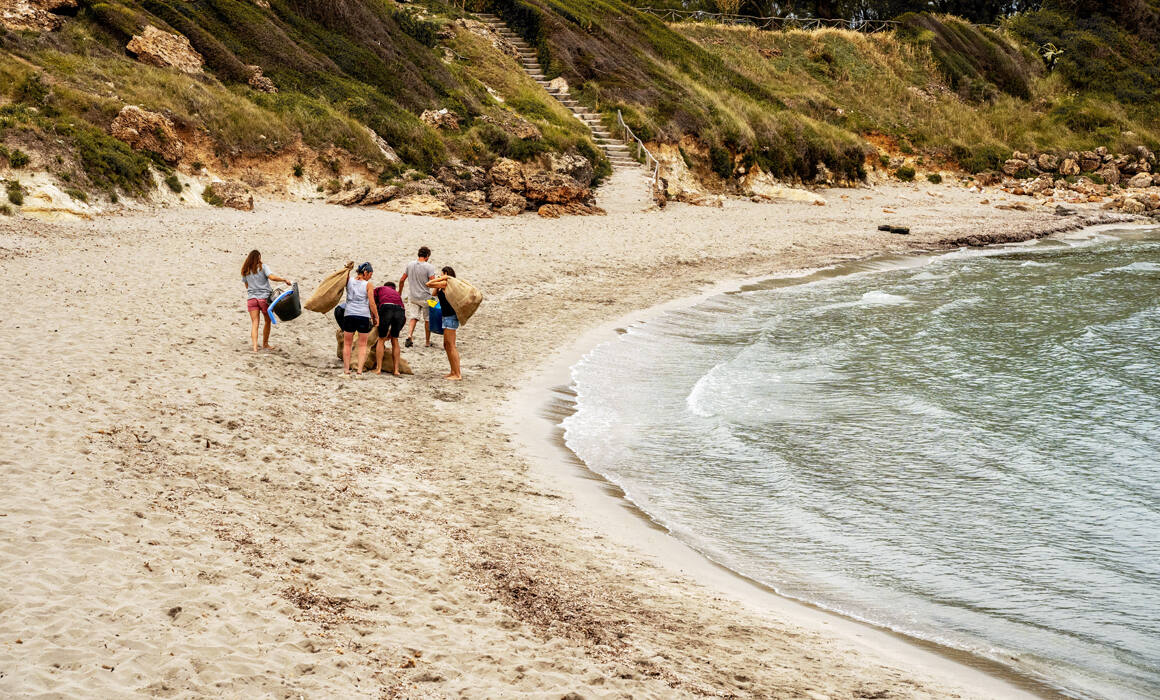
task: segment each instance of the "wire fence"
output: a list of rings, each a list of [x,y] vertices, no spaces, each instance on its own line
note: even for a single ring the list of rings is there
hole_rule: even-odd
[[[807,18],[797,17],[761,17],[748,15],[717,13],[704,11],[643,7],[633,7],[636,11],[655,16],[667,22],[716,22],[720,23],[751,26],[761,30],[780,31],[795,29],[812,30],[827,28],[836,28],[868,33],[892,31],[902,25],[894,20],[840,19]]]
[[[617,109],[617,122],[619,126],[625,134],[625,141],[635,142],[637,159],[644,157],[646,166],[650,167],[651,171],[649,180],[650,186],[650,196],[655,193],[659,185],[659,175],[660,163],[646,147],[642,141],[636,136],[624,121],[621,110]]]

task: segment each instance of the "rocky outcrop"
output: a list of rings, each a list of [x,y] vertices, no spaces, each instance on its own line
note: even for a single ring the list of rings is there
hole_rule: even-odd
[[[527,199],[521,195],[504,186],[493,186],[488,193],[488,198],[494,211],[498,214],[506,216],[514,216],[521,213],[527,209]]]
[[[150,25],[146,27],[142,35],[133,36],[125,48],[141,62],[161,67],[171,67],[189,74],[198,74],[203,72],[204,61],[202,56],[194,50],[187,38],[180,34],[170,34]]]
[[[473,190],[460,193],[452,197],[448,205],[451,211],[458,215],[479,218],[490,218],[492,214],[485,192],[481,190]]]
[[[1110,163],[1099,170],[1098,174],[1107,184],[1114,185],[1119,184],[1120,180],[1120,172],[1114,164]]]
[[[785,185],[755,166],[739,181],[743,192],[748,196],[759,201],[786,200],[804,202],[815,204],[826,204],[825,199],[816,193],[804,189],[789,187]]]
[[[1010,176],[1016,176],[1023,172],[1028,170],[1029,161],[1018,158],[1013,158],[1007,160],[1002,167],[1002,172]]]
[[[425,110],[420,116],[420,121],[434,128],[446,130],[459,130],[460,126],[460,116],[444,108],[439,110]]]
[[[594,176],[594,168],[592,162],[580,155],[575,153],[556,154],[552,153],[546,157],[546,167],[553,172],[569,176],[583,184],[590,184]]]
[[[278,89],[271,79],[263,75],[263,69],[257,65],[247,65],[246,68],[250,72],[250,76],[247,81],[250,87],[261,92],[270,93],[277,93]]]
[[[574,178],[560,173],[542,171],[531,173],[525,173],[525,188],[523,194],[531,202],[536,203],[567,204],[591,198],[591,193],[587,185],[582,184]]]
[[[379,207],[384,210],[405,214],[433,216],[446,216],[451,214],[451,210],[442,199],[428,194],[414,194],[395,199]]]
[[[604,210],[594,205],[590,205],[577,202],[567,204],[545,204],[539,207],[537,211],[540,216],[546,218],[557,218],[567,215],[581,216],[600,215],[607,215]]]
[[[371,189],[359,203],[363,206],[371,206],[381,204],[389,201],[400,195],[401,189],[397,186],[389,185]]]
[[[208,191],[204,197],[207,201],[214,200],[212,203],[222,206],[245,211],[252,211],[254,207],[252,194],[244,183],[233,181],[216,181],[207,186]]]
[[[1153,177],[1150,173],[1144,172],[1140,172],[1130,178],[1126,184],[1127,187],[1140,189],[1152,186],[1153,181]]]
[[[62,27],[64,21],[60,15],[75,13],[78,6],[76,0],[0,0],[0,26],[13,31],[54,31]]]
[[[516,193],[524,192],[526,183],[522,166],[516,161],[505,158],[500,158],[495,161],[488,173],[489,179],[492,185],[502,187]]]
[[[172,120],[163,114],[147,111],[131,105],[124,106],[110,126],[110,134],[115,138],[126,143],[135,150],[150,151],[156,153],[165,161],[172,164],[179,162],[184,154],[184,144],[177,135]]]
[[[1081,172],[1081,168],[1078,162],[1074,159],[1069,157],[1064,159],[1060,166],[1059,171],[1061,175],[1068,176],[1078,176]]]
[[[340,191],[327,198],[327,203],[344,206],[350,206],[361,203],[370,190],[368,186],[363,185],[354,187],[348,190]]]
[[[1036,161],[1038,167],[1041,171],[1050,173],[1056,171],[1059,166],[1059,160],[1055,155],[1044,153],[1039,155]]]
[[[458,192],[486,190],[489,183],[487,171],[478,166],[459,165],[452,167],[442,167],[436,173],[436,179],[452,193]]]

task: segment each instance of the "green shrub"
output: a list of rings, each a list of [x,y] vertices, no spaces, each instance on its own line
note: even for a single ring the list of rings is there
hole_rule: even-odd
[[[224,205],[224,200],[217,194],[212,185],[207,185],[202,193],[203,200],[209,204],[216,207],[220,207]]]
[[[927,175],[927,179],[930,183],[935,184],[941,184],[943,179],[940,173],[932,173]]]
[[[427,47],[434,47],[438,41],[437,35],[439,27],[436,23],[424,20],[409,11],[398,11],[393,14],[403,32],[415,39]]]
[[[91,125],[78,123],[63,127],[59,130],[72,139],[84,171],[95,186],[111,191],[118,188],[131,193],[143,193],[152,189],[154,183],[150,168],[152,163],[149,158],[133,150],[129,146]]]
[[[292,172],[295,178],[299,178],[303,177],[304,173],[304,165],[300,162],[296,162],[292,168]]]
[[[63,191],[72,198],[82,202],[88,202],[88,194],[80,189],[74,188],[67,188]]]
[[[1010,156],[1011,150],[1001,145],[992,143],[986,143],[977,145],[969,146],[961,144],[954,144],[951,148],[951,156],[963,169],[972,174],[986,171],[999,169]]]
[[[199,160],[192,162],[191,167],[194,172],[199,172],[203,170],[205,165]]]
[[[19,149],[15,149],[8,154],[8,159],[10,167],[17,169],[22,168],[30,162],[30,158],[28,154]]]
[[[165,183],[173,193],[181,193],[183,189],[182,184],[175,173],[170,173],[165,179]]]
[[[7,197],[8,201],[12,204],[19,206],[24,203],[24,189],[18,181],[9,181],[6,183]]]
[[[11,206],[7,204],[2,204],[4,205],[0,205],[0,215],[9,216],[14,215],[14,211]]]
[[[899,179],[906,182],[910,182],[914,181],[916,174],[915,169],[909,165],[904,165],[895,171],[895,176]]]

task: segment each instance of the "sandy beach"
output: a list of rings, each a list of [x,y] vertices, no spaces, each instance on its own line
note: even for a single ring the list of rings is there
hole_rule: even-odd
[[[303,203],[257,202],[256,211],[172,209],[69,223],[0,219],[0,343],[4,392],[0,416],[0,695],[7,697],[675,697],[696,696],[818,698],[1018,697],[1031,691],[872,629],[786,602],[713,568],[582,480],[536,423],[554,377],[584,342],[635,311],[748,279],[880,254],[938,249],[967,236],[1021,239],[1100,218],[1057,217],[1051,208],[997,209],[1003,200],[959,187],[900,186],[824,192],[829,204],[726,202],[723,209],[676,204],[652,213],[607,200],[608,217],[447,220]],[[239,269],[247,251],[257,247],[274,273],[299,281],[305,292],[348,260],[373,262],[376,283],[395,280],[421,244],[485,293],[485,303],[459,334],[464,382],[446,382],[446,359],[440,347],[404,350],[415,376],[341,378],[331,317],[312,313],[274,328],[272,353],[252,353]],[[910,225],[909,237],[874,230],[879,223]]]

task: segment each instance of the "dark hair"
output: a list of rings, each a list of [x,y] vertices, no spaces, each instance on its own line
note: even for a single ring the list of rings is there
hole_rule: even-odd
[[[449,266],[442,267],[442,273],[450,277],[457,277],[453,268]]]
[[[244,277],[257,272],[261,266],[261,255],[259,251],[255,249],[248,254],[241,269],[241,275]]]
[[[360,274],[367,272],[373,272],[373,268],[370,262],[364,262],[359,265],[357,269],[357,273]]]
[[[426,246],[422,246],[418,251],[418,257],[423,258],[429,258],[431,254],[430,249]]]
[[[396,289],[396,285],[394,282],[388,281],[384,283],[384,286],[386,286],[392,289]]]

